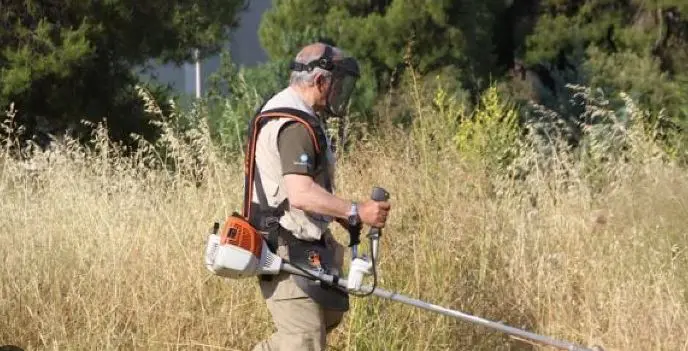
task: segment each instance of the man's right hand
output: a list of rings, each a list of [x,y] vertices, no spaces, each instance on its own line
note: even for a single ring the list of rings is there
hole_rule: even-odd
[[[380,202],[372,200],[367,200],[359,205],[359,215],[362,223],[378,228],[384,228],[391,205],[389,202],[385,201]]]

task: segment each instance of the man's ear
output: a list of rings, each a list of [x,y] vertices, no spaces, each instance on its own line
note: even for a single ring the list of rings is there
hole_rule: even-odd
[[[316,77],[315,82],[317,87],[319,91],[325,91],[329,82],[328,78],[324,75],[322,74],[318,74]]]

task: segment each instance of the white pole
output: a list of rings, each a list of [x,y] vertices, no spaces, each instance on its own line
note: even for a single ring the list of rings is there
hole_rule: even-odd
[[[195,84],[196,98],[200,100],[201,94],[201,67],[199,57],[199,51],[197,48],[195,51]]]
[[[450,317],[481,325],[490,328],[515,336],[519,336],[530,340],[555,347],[560,349],[572,351],[592,351],[605,350],[597,345],[589,348],[566,341],[557,340],[544,335],[537,334],[503,324],[467,314],[420,300],[409,297],[393,292],[369,286],[362,286],[359,292],[371,293],[379,297],[391,300],[434,312]],[[332,285],[346,294],[348,282],[347,280],[339,277],[335,280],[335,276],[306,268],[295,266],[284,260],[280,271],[302,276],[315,281],[319,281],[323,285]]]

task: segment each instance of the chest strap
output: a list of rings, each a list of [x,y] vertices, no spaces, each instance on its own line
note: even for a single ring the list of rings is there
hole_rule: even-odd
[[[270,207],[264,190],[259,172],[255,164],[255,151],[259,133],[262,127],[271,119],[287,118],[305,126],[310,135],[316,151],[316,160],[320,160],[327,147],[327,141],[323,130],[317,118],[297,109],[285,108],[279,108],[257,113],[250,122],[248,133],[248,141],[246,146],[244,172],[245,176],[243,212],[243,217],[258,229],[270,232],[272,237],[267,240],[272,249],[276,248],[277,240],[276,236],[277,230],[271,230],[289,206],[287,198],[276,208]],[[256,193],[259,203],[257,209],[253,203],[254,183]],[[328,181],[328,191],[330,187],[329,176]]]

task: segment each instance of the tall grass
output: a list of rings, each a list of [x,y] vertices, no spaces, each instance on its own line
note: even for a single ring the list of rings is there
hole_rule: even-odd
[[[477,136],[500,124],[454,122],[471,117],[499,120],[507,109],[496,95],[486,96],[482,107],[472,115],[441,92],[424,92],[411,87],[406,97],[417,113],[411,132],[390,126],[378,135],[354,143],[349,153],[340,155],[336,191],[349,198],[366,199],[376,184],[391,192],[393,207],[389,225],[383,233],[379,283],[382,287],[496,321],[588,345],[599,344],[610,350],[688,350],[688,229],[688,175],[665,158],[641,129],[626,125],[616,138],[624,142],[623,157],[601,157],[608,150],[593,138],[584,156],[558,152],[552,145],[530,137],[508,145],[510,158],[485,146],[483,154],[466,156],[465,144],[487,145]],[[67,139],[46,151],[33,151],[30,157],[12,158],[8,148],[0,156],[0,270],[0,344],[14,344],[30,349],[193,349],[250,350],[253,344],[272,333],[272,325],[254,279],[223,280],[208,274],[201,263],[204,240],[211,223],[239,209],[242,196],[242,158],[221,158],[204,126],[181,133],[165,123],[162,143],[142,146],[135,154],[126,154],[106,138],[103,126],[94,126],[93,148],[87,149]],[[533,345],[484,328],[393,302],[372,298],[352,298],[352,309],[328,341],[334,350],[478,350],[535,349]],[[335,236],[346,243],[346,233],[335,226]],[[632,118],[642,116],[628,100]],[[150,111],[155,111],[154,101],[147,100]],[[3,125],[13,131],[11,119]]]

